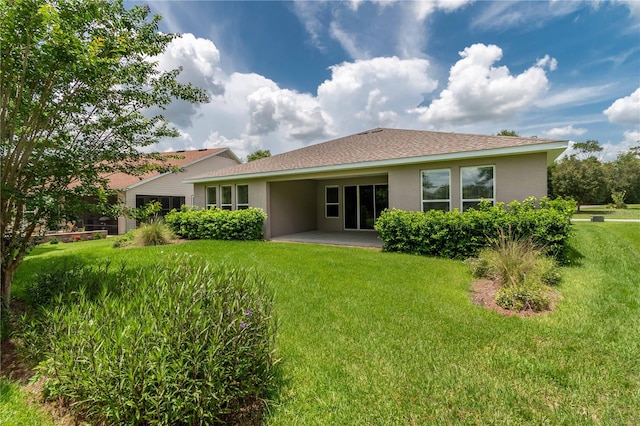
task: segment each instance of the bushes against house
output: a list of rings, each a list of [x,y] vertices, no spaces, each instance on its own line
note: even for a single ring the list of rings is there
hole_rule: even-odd
[[[183,238],[192,239],[241,240],[263,240],[263,226],[266,219],[266,213],[260,208],[251,208],[235,211],[212,208],[207,210],[195,209],[191,207],[184,206],[180,211],[173,210],[165,216],[164,220],[177,235]]]
[[[375,229],[379,232],[384,251],[394,251],[458,259],[463,259],[476,256],[481,250],[489,245],[491,240],[498,238],[500,230],[510,229],[515,238],[529,238],[546,253],[559,260],[563,259],[571,227],[571,217],[575,209],[575,201],[540,199],[538,203],[535,197],[531,197],[521,202],[515,201],[507,205],[498,202],[494,207],[490,202],[482,201],[478,208],[461,212],[457,210],[446,212],[435,210],[424,212],[412,212],[395,209],[383,212],[376,222]]]
[[[77,290],[51,294],[50,274],[40,275],[30,290],[41,303],[37,318],[24,326],[23,341],[31,343],[33,356],[42,360],[39,370],[46,380],[44,392],[47,398],[64,402],[84,417],[98,424],[221,424],[230,422],[229,416],[252,404],[259,406],[275,385],[273,357],[276,323],[273,311],[273,295],[263,278],[254,271],[232,266],[212,266],[195,257],[186,255],[155,267],[134,269],[82,266],[69,270],[63,281]]]

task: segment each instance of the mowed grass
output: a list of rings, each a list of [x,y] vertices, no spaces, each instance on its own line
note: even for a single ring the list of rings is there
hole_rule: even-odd
[[[15,383],[5,379],[0,378],[0,424],[4,426],[40,426],[49,424],[53,424],[53,420],[45,412],[40,410],[32,404],[28,404],[28,395],[22,388]]]
[[[170,246],[113,250],[109,240],[38,247],[19,269],[14,293],[23,297],[25,285],[39,268],[76,257],[91,263],[107,260],[152,266],[158,257],[173,258],[179,253],[190,253],[209,261],[246,265],[262,272],[276,291],[276,310],[280,321],[277,342],[282,387],[264,422],[271,425],[326,424],[372,425],[406,424],[640,424],[640,223],[579,223],[572,241],[572,263],[562,269],[563,281],[559,288],[563,297],[554,313],[533,317],[505,317],[472,304],[468,295],[472,278],[461,262],[353,248],[280,243],[199,241]]]
[[[605,219],[633,219],[640,220],[640,204],[631,204],[625,209],[610,209],[603,205],[599,206],[589,206],[581,208],[581,212],[574,214],[573,218],[583,219],[587,219],[594,215],[604,215]]]

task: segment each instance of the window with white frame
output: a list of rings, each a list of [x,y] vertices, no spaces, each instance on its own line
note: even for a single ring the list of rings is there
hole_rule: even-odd
[[[214,185],[214,187],[206,187],[206,205],[207,209],[217,207],[217,189]]]
[[[221,195],[220,193],[221,198],[220,203],[220,208],[226,210],[232,210],[232,188],[229,184],[229,186],[221,186],[220,189]]]
[[[339,218],[339,186],[325,186],[325,218]]]
[[[238,210],[245,209],[249,209],[249,194],[248,185],[236,185],[236,207]]]
[[[466,210],[469,208],[476,208],[481,200],[491,201],[495,205],[495,166],[491,165],[486,166],[460,167],[461,178],[462,210]]]
[[[422,171],[422,210],[425,212],[429,210],[436,210],[451,211],[450,189],[451,185],[451,174],[450,169],[437,169],[435,170],[426,170]]]

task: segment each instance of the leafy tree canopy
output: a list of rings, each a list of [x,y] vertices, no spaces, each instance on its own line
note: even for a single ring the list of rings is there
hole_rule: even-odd
[[[257,150],[247,156],[247,162],[255,161],[256,160],[263,158],[271,157],[271,154],[270,150]]]
[[[514,130],[510,130],[504,129],[497,133],[497,136],[508,136],[517,137],[521,136]]]
[[[176,136],[176,130],[160,115],[153,115],[148,111],[161,109],[175,99],[202,103],[208,99],[202,90],[175,81],[180,70],[161,71],[155,59],[176,36],[157,32],[160,16],[150,17],[148,6],[124,7],[122,0],[12,0],[0,2],[0,152],[1,156],[0,223],[2,238],[2,301],[8,306],[12,276],[34,236],[47,226],[78,214],[87,207],[85,200],[91,196],[105,205],[110,192],[105,177],[117,171],[141,175],[153,168],[164,168],[163,162],[151,161],[159,155],[142,154],[140,149],[154,143],[163,137]]]

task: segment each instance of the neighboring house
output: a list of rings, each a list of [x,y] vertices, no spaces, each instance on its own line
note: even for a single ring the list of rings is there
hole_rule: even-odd
[[[232,209],[242,209],[250,206],[263,208],[268,215],[265,227],[265,238],[315,230],[331,232],[372,229],[376,219],[385,208],[396,208],[415,211],[432,209],[453,210],[475,206],[482,199],[498,202],[510,202],[531,196],[540,197],[547,195],[547,166],[569,146],[567,141],[532,138],[476,135],[382,128],[372,130],[196,176],[185,179],[185,183],[194,183],[195,205]]]
[[[184,184],[182,180],[207,172],[235,165],[240,163],[238,157],[227,148],[192,150],[161,153],[162,155],[176,156],[180,158],[167,158],[167,164],[180,167],[183,171],[175,173],[167,173],[151,172],[142,176],[134,176],[123,173],[117,173],[107,176],[109,180],[109,188],[119,190],[119,200],[124,202],[127,207],[139,207],[154,201],[159,201],[162,206],[161,217],[174,208],[178,209],[183,205],[194,205],[193,185]],[[136,220],[121,217],[117,220],[90,214],[86,214],[83,219],[85,230],[107,229],[110,234],[123,234],[132,229],[136,229]]]

